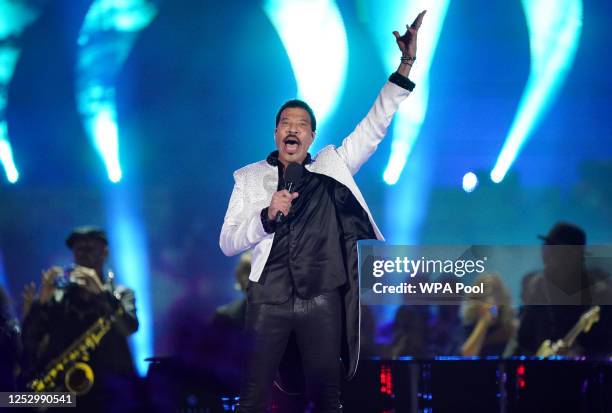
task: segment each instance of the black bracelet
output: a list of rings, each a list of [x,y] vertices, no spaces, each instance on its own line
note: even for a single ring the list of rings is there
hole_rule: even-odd
[[[416,61],[416,57],[402,55],[400,59],[402,64],[407,64],[411,66]]]
[[[412,92],[416,84],[409,79],[407,77],[403,76],[397,72],[394,72],[394,73],[390,75],[389,80],[392,83],[396,84],[396,85],[408,90]]]

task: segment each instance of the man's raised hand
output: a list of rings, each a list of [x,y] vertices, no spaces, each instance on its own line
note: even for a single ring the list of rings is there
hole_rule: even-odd
[[[397,44],[401,51],[403,56],[408,57],[415,58],[417,50],[417,35],[418,31],[421,26],[426,10],[425,10],[420,13],[419,14],[411,25],[406,25],[406,31],[401,37],[398,31],[392,32],[396,39]]]

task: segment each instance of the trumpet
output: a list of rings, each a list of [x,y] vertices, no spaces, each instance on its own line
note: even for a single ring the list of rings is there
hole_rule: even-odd
[[[59,356],[50,362],[42,373],[28,383],[27,388],[36,392],[60,391],[64,389],[77,395],[84,395],[90,391],[94,383],[94,371],[88,363],[90,359],[90,353],[96,349],[103,338],[110,330],[115,320],[123,314],[123,308],[119,307],[113,315],[99,318],[80,336]],[[63,383],[59,380],[63,374]]]

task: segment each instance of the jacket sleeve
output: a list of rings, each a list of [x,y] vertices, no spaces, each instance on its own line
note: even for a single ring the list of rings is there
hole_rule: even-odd
[[[383,87],[367,115],[357,126],[352,133],[345,138],[337,151],[353,175],[357,173],[360,168],[369,158],[375,151],[378,145],[385,136],[389,125],[400,104],[410,93],[410,91],[395,84],[388,81]]]
[[[139,327],[139,323],[136,312],[135,297],[134,291],[128,288],[121,286],[113,293],[109,293],[109,300],[112,304],[114,310],[121,306],[123,310],[121,316],[116,319],[116,329],[124,336],[128,336],[137,331]]]
[[[126,337],[137,331],[139,327],[139,323],[136,312],[135,295],[133,290],[123,286],[119,286],[114,290],[107,289],[100,294],[96,296],[96,304],[101,315],[110,316],[116,316],[114,328],[122,335]],[[117,315],[118,309],[121,309],[121,313]]]
[[[252,248],[265,237],[269,235],[264,228],[261,219],[260,211],[256,211],[249,215],[247,214],[245,189],[244,186],[244,178],[239,173],[235,172],[234,177],[235,182],[221,231],[219,243],[222,251],[226,256],[232,256],[240,253]]]

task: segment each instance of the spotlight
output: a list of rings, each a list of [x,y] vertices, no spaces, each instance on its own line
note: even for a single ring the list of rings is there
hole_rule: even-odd
[[[468,193],[470,193],[474,191],[478,185],[478,178],[475,173],[474,173],[470,171],[466,173],[463,177],[462,184],[463,190]]]

